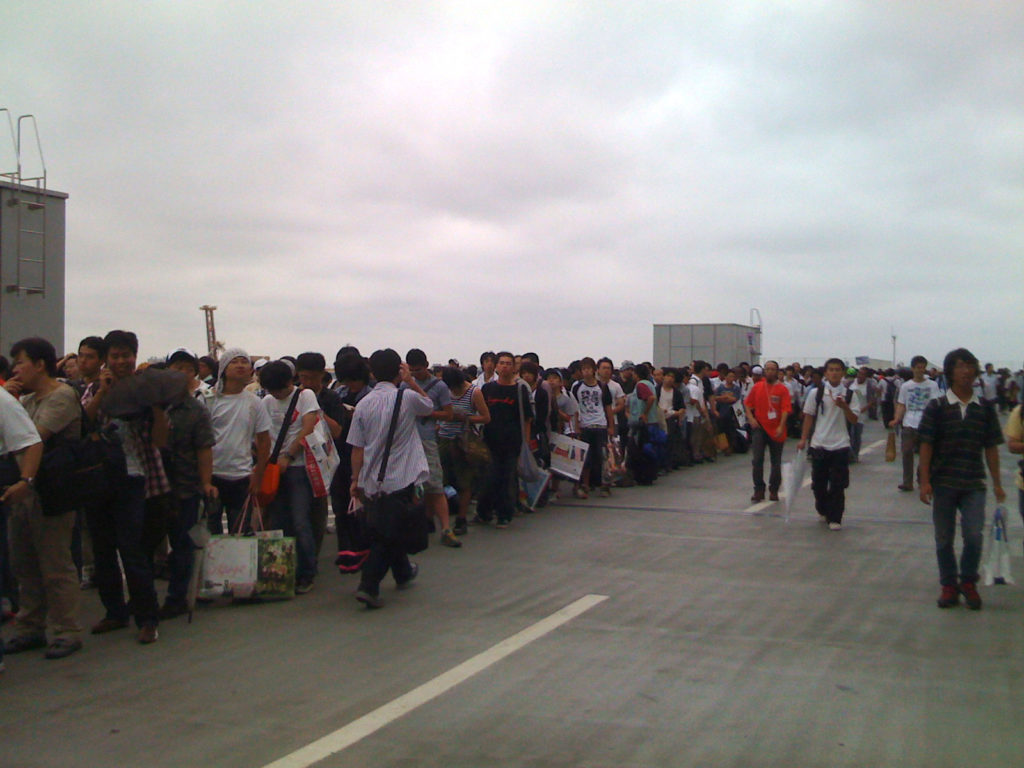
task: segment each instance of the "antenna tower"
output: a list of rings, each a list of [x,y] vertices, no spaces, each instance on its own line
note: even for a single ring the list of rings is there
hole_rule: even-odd
[[[217,341],[214,320],[214,312],[217,308],[216,306],[204,305],[198,308],[205,313],[205,318],[207,341],[208,354],[217,360],[219,351],[223,345]]]

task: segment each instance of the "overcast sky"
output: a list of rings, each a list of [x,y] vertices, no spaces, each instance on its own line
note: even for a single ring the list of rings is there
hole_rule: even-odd
[[[422,347],[433,361],[474,361],[483,349],[535,350],[546,364],[562,364],[584,355],[650,359],[653,323],[748,323],[752,307],[761,311],[764,354],[788,359],[892,355],[891,328],[902,361],[919,352],[935,359],[963,344],[985,360],[1020,367],[1024,347],[1024,2],[516,2],[4,2],[0,8],[4,65],[0,70],[0,106],[38,116],[51,187],[67,193],[67,342],[119,326],[139,332],[142,357],[206,344],[201,304],[215,304],[219,340],[272,356],[357,344],[361,349]]]

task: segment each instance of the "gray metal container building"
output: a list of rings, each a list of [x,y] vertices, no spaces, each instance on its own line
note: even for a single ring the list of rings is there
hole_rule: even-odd
[[[7,355],[12,344],[23,337],[40,336],[52,342],[60,357],[65,351],[65,203],[68,194],[33,186],[0,181],[0,353]]]
[[[653,361],[656,366],[682,367],[696,360],[704,360],[713,365],[724,362],[732,366],[744,361],[755,363],[760,361],[761,341],[761,327],[736,324],[654,324],[653,329]]]

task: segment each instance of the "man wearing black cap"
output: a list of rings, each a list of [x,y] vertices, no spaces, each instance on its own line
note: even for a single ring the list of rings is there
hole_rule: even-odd
[[[168,355],[166,359],[167,367],[172,370],[176,370],[184,374],[188,380],[189,391],[193,397],[201,398],[211,393],[213,388],[201,377],[201,365],[195,353],[187,348],[182,347],[175,350]]]

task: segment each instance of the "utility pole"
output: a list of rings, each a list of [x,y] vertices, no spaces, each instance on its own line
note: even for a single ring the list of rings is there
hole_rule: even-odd
[[[892,364],[895,369],[896,366],[896,343],[897,337],[894,331],[894,328],[891,328],[891,337],[893,350],[892,357]]]
[[[208,354],[217,360],[220,345],[216,338],[214,319],[214,312],[217,308],[216,306],[204,305],[198,308],[205,313],[205,318],[207,341]]]

